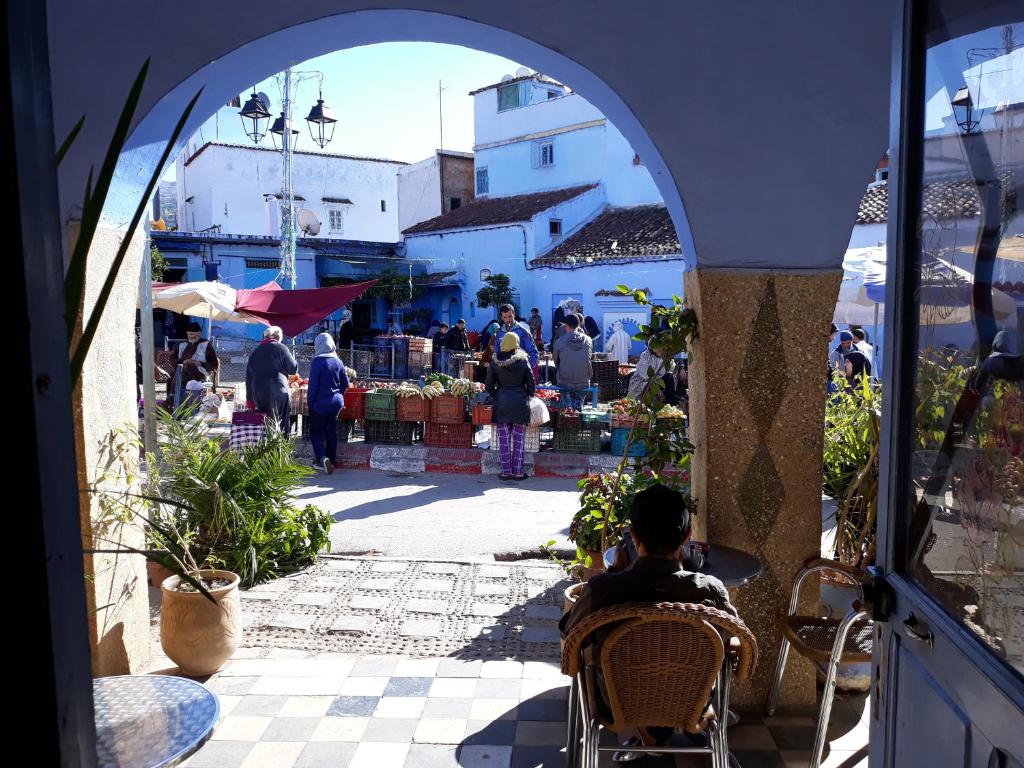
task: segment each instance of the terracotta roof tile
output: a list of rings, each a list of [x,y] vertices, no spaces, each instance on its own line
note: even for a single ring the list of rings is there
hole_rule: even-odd
[[[618,208],[610,208],[547,253],[532,260],[530,266],[545,266],[557,268],[574,268],[600,263],[611,263],[642,260],[682,258],[680,245],[674,225],[665,206],[659,204]]]
[[[513,223],[528,221],[541,212],[597,187],[597,183],[580,186],[514,196],[476,198],[472,201],[450,212],[407,228],[403,233],[407,235],[414,235],[444,230]]]

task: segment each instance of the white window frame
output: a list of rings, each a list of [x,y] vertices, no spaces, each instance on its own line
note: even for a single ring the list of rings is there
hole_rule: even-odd
[[[533,142],[533,168],[547,168],[555,166],[554,151],[554,141],[550,139],[537,141]]]
[[[476,194],[478,195],[489,194],[489,181],[488,166],[476,168],[475,176],[476,186]],[[482,177],[484,182],[484,184],[480,183]]]
[[[328,233],[332,235],[344,235],[344,216],[345,210],[342,205],[328,205],[326,210],[328,221]],[[335,218],[337,218],[339,226],[335,227]]]
[[[500,84],[496,89],[497,111],[502,112],[526,106],[527,102],[525,82],[517,82],[515,83],[508,83]],[[515,88],[516,92],[516,104],[503,107],[501,98],[502,90]]]

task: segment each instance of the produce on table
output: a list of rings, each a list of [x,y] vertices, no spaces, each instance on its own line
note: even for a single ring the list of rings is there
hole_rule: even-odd
[[[687,416],[683,411],[676,407],[671,405],[664,405],[657,413],[657,419],[683,419]]]
[[[476,384],[469,379],[462,378],[452,381],[449,387],[449,391],[454,395],[463,396],[469,395],[475,393],[477,390]]]
[[[439,383],[443,389],[448,390],[454,380],[451,376],[441,373],[433,373],[425,377],[425,383],[429,384],[434,383]]]

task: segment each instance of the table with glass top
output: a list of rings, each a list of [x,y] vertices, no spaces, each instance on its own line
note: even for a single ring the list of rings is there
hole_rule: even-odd
[[[210,736],[219,718],[219,702],[215,694],[202,685],[186,678],[163,675],[130,675],[98,678],[93,681],[94,713],[96,728],[97,765],[103,768],[167,768],[178,765],[198,750]]]

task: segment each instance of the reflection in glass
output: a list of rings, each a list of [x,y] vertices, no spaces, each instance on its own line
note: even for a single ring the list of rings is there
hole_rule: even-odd
[[[907,538],[907,570],[938,600],[997,654],[1021,672],[1024,668],[1024,366],[1021,355],[1021,319],[1015,288],[1024,281],[1024,216],[1017,206],[1024,179],[1024,24],[995,26],[967,36],[932,42],[926,62],[925,136],[916,299],[919,320],[912,511]]]

